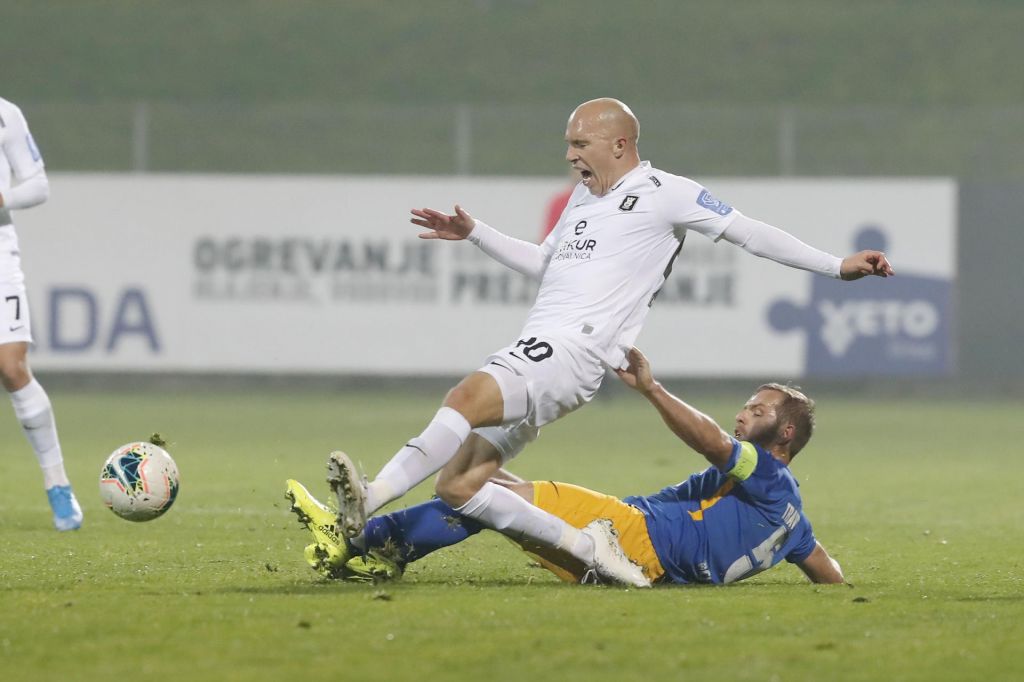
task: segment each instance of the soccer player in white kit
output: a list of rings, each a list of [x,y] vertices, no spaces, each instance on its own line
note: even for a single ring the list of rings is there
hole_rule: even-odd
[[[75,530],[81,527],[83,514],[66,475],[52,408],[47,394],[31,373],[27,359],[28,346],[32,341],[29,311],[17,237],[11,216],[11,211],[29,208],[45,202],[49,195],[49,186],[42,158],[20,109],[12,103],[0,97],[0,299],[0,380],[9,394],[18,420],[35,453],[43,474],[45,490],[53,513],[53,523],[58,531]]]
[[[714,240],[725,239],[751,253],[794,267],[842,279],[894,274],[883,252],[865,251],[841,259],[808,246],[783,231],[748,217],[718,200],[697,182],[656,169],[638,157],[638,121],[622,102],[606,98],[583,103],[571,114],[566,131],[567,160],[581,178],[557,226],[541,245],[513,239],[474,219],[458,205],[453,216],[430,209],[413,210],[413,223],[429,229],[421,239],[467,239],[502,263],[541,282],[536,301],[517,342],[489,357],[482,368],[466,377],[450,392],[432,422],[389,461],[373,481],[365,481],[345,453],[332,453],[328,460],[328,481],[339,500],[338,529],[355,543],[368,515],[440,470],[436,492],[448,505],[498,531],[567,551],[607,580],[638,586],[650,585],[639,568],[624,557],[609,525],[596,522],[580,531],[490,480],[500,467],[537,436],[539,428],[587,403],[597,392],[608,368],[625,368],[627,354],[689,231]],[[329,555],[313,559],[330,563]]]

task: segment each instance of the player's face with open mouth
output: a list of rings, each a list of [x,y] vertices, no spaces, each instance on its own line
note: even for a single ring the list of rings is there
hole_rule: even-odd
[[[578,174],[582,183],[594,195],[601,196],[609,189],[609,161],[613,161],[612,144],[584,119],[571,119],[565,137],[567,145],[566,159],[570,164],[574,172]]]

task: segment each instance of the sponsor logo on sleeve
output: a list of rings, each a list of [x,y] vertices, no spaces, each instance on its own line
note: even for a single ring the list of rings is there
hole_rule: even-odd
[[[704,188],[697,198],[697,203],[702,207],[723,216],[727,215],[732,212],[733,207],[717,199],[713,196]]]
[[[34,140],[29,133],[26,137],[26,142],[31,154],[33,161],[37,162],[41,160],[41,154]]]

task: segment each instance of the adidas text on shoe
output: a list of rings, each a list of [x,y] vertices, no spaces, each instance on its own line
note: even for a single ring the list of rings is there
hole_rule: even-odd
[[[336,513],[332,509],[315,499],[303,485],[296,480],[290,479],[286,481],[285,497],[290,503],[290,509],[297,517],[301,525],[310,531],[315,542],[344,547],[344,542],[339,536],[336,530]]]

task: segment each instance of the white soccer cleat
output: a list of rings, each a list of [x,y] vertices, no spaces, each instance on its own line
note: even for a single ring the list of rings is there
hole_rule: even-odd
[[[367,519],[365,504],[366,500],[366,481],[349,457],[344,452],[336,451],[330,454],[327,461],[327,482],[337,499],[337,517],[336,528],[344,538],[350,539],[358,535],[364,529]]]
[[[641,568],[627,557],[618,539],[617,534],[610,519],[596,519],[583,528],[581,532],[592,540],[594,547],[594,555],[593,564],[588,567],[594,570],[600,578],[614,583],[643,588],[651,587],[651,582],[644,574]]]

